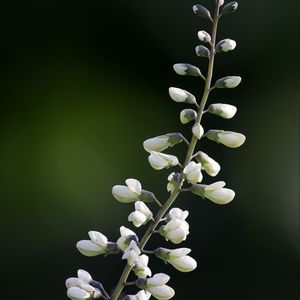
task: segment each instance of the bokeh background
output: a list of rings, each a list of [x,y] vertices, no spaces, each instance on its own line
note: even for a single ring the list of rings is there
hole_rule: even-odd
[[[209,30],[209,22],[193,15],[191,8],[195,1],[186,0],[102,1],[98,0],[32,1],[11,0],[2,3],[0,12],[1,50],[1,196],[1,299],[66,299],[64,283],[66,278],[75,275],[77,268],[86,269],[110,291],[119,277],[124,264],[116,257],[85,258],[76,251],[75,244],[79,239],[86,239],[88,229],[101,231],[113,241],[117,240],[119,226],[128,224],[126,219],[133,206],[122,205],[112,198],[111,189],[114,184],[122,184],[127,177],[139,178],[145,189],[151,190],[163,201],[168,195],[165,189],[168,170],[157,172],[149,167],[142,143],[146,138],[169,132],[180,131],[189,136],[189,127],[179,124],[179,112],[186,106],[170,101],[167,91],[169,86],[178,86],[189,90],[200,98],[203,86],[198,79],[175,76],[171,66],[177,62],[188,62],[199,65],[205,73],[206,61],[195,57],[194,48],[198,43],[196,34],[199,29]],[[154,272],[162,271],[171,274],[170,285],[176,288],[176,300],[195,299],[298,300],[299,232],[298,184],[299,180],[299,106],[298,101],[299,1],[241,1],[238,13],[224,18],[220,24],[219,38],[231,37],[238,42],[237,50],[217,57],[214,80],[226,75],[241,75],[244,83],[236,89],[213,92],[210,101],[226,102],[238,106],[238,113],[234,119],[228,121],[205,115],[203,127],[226,129],[246,133],[247,141],[242,148],[231,150],[209,141],[202,141],[200,147],[221,163],[222,171],[215,180],[225,180],[237,193],[236,199],[229,205],[222,207],[188,194],[181,196],[175,205],[190,210],[191,235],[184,246],[191,247],[200,267],[195,272],[184,274],[174,271],[155,258],[149,263]],[[183,144],[169,151],[183,158],[186,149]],[[159,237],[153,239],[151,248],[164,243]],[[205,0],[201,3],[212,9],[214,1]]]

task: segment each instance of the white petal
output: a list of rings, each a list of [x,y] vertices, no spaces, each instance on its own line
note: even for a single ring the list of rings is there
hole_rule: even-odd
[[[197,267],[197,263],[192,257],[188,256],[183,256],[185,257],[176,258],[168,260],[169,263],[173,265],[176,269],[182,272],[188,272],[192,271]]]
[[[180,248],[176,249],[169,251],[171,252],[170,255],[171,258],[176,258],[184,256],[190,253],[191,251],[191,249],[189,248]]]
[[[206,194],[205,192],[205,197],[217,204],[222,204],[220,205],[226,204],[230,202],[234,199],[235,195],[235,193],[233,190],[225,188],[221,188],[221,189],[215,191],[211,191]]]
[[[105,247],[107,246],[108,240],[106,236],[99,232],[95,231],[89,231],[89,236],[94,243],[100,246]]]
[[[214,191],[224,187],[226,183],[223,181],[220,181],[216,182],[212,184],[208,185],[205,187],[205,191]]]
[[[166,274],[162,273],[157,273],[159,274],[155,274],[151,279],[150,277],[147,281],[147,286],[157,286],[166,284],[170,279],[170,276]]]
[[[66,287],[69,288],[74,287],[78,287],[81,282],[82,284],[82,280],[78,279],[80,278],[70,277],[72,278],[68,278],[65,283]]]
[[[169,146],[169,142],[168,144],[169,137],[165,135],[164,136],[160,136],[148,139],[145,141],[144,141],[143,145],[144,149],[148,152],[155,151],[160,152],[168,148]]]
[[[135,211],[131,213],[130,214],[128,217],[128,221],[133,223],[135,227],[139,227],[143,225],[147,221],[147,217],[142,213],[138,211]]]
[[[153,214],[152,213],[145,203],[141,201],[137,201],[136,203],[135,201],[135,209],[140,212],[144,214],[147,218],[152,218]]]
[[[136,235],[135,232],[134,232],[131,230],[123,226],[120,227],[120,232],[121,236],[125,236],[126,237],[132,235]]]
[[[87,271],[80,269],[77,272],[78,278],[84,281],[85,282],[89,283],[92,279],[92,277]]]
[[[80,240],[76,245],[77,248],[83,255],[88,256],[96,256],[105,253],[104,248],[96,244],[89,240]]]
[[[175,291],[170,287],[166,285],[161,285],[163,286],[158,286],[152,287],[148,289],[147,289],[152,295],[154,297],[159,300],[166,300],[170,299],[175,295]]]
[[[232,132],[226,131],[228,132],[223,132],[218,134],[218,138],[219,142],[220,142],[228,147],[232,148],[236,148],[240,146],[245,142],[246,138],[243,134]]]
[[[132,192],[137,194],[138,196],[141,192],[142,188],[141,184],[138,180],[134,179],[128,179],[125,181],[130,191],[132,191]]]
[[[112,192],[113,196],[119,201],[125,203],[134,202],[132,201],[138,200],[138,194],[131,191],[127,186],[119,185],[115,185],[114,187],[113,185]]]
[[[89,299],[91,294],[82,289],[77,287],[72,287],[68,289],[67,294],[67,295],[70,299],[75,300]]]

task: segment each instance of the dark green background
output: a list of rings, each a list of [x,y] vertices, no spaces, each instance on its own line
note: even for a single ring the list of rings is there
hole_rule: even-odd
[[[87,258],[80,255],[75,248],[76,241],[87,238],[87,230],[100,230],[114,242],[118,237],[118,226],[128,225],[126,218],[133,206],[122,205],[112,198],[111,189],[114,184],[122,184],[127,177],[139,178],[145,189],[152,190],[163,202],[166,198],[166,177],[171,171],[154,171],[149,167],[142,143],[146,138],[169,132],[180,131],[189,136],[189,127],[179,124],[179,112],[186,106],[170,101],[167,91],[169,86],[178,86],[189,90],[200,98],[203,86],[197,79],[175,76],[171,66],[177,62],[188,62],[199,65],[204,72],[207,62],[194,56],[194,48],[198,43],[196,33],[202,29],[209,30],[209,22],[193,15],[191,8],[195,2],[190,0],[98,1],[94,0],[80,1],[23,1],[11,0],[1,4],[1,119],[1,257],[1,299],[66,299],[64,282],[67,277],[73,276],[78,268],[86,269],[110,291],[118,279],[123,266],[118,257]],[[299,146],[298,105],[298,17],[299,1],[240,1],[239,13],[222,19],[218,38],[234,38],[238,44],[237,50],[217,57],[214,79],[229,75],[242,75],[243,83],[236,89],[213,92],[210,101],[226,102],[238,106],[238,113],[234,119],[228,121],[205,115],[204,128],[218,128],[243,132],[248,140],[242,148],[232,150],[208,141],[201,142],[201,148],[221,163],[222,170],[215,180],[225,180],[228,186],[236,191],[236,199],[229,205],[222,207],[188,194],[181,196],[176,205],[190,210],[191,235],[184,246],[191,247],[199,265],[197,271],[187,274],[179,273],[153,258],[149,264],[154,272],[165,272],[171,274],[170,285],[176,288],[176,299],[298,300],[298,216]],[[183,159],[186,146],[180,145],[171,151]],[[150,248],[163,244],[162,238],[155,238]],[[211,9],[214,0],[201,2]]]

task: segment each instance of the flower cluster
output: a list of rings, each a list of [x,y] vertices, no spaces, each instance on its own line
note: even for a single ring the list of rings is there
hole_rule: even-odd
[[[148,160],[152,169],[159,170],[173,168],[179,169],[169,174],[167,182],[167,190],[170,194],[169,198],[162,204],[152,192],[143,189],[140,180],[129,178],[125,180],[125,185],[115,185],[112,189],[112,195],[119,202],[134,206],[127,219],[137,228],[148,225],[147,229],[142,237],[134,231],[124,226],[120,226],[120,237],[114,242],[109,241],[105,235],[97,231],[88,231],[89,239],[79,241],[76,246],[80,253],[87,257],[96,256],[119,255],[126,263],[120,279],[111,295],[106,292],[102,284],[94,280],[88,272],[82,270],[78,270],[78,277],[67,278],[66,285],[68,298],[75,300],[101,298],[107,300],[118,300],[123,290],[126,285],[134,285],[140,290],[134,295],[125,295],[122,300],[147,300],[153,297],[159,300],[169,300],[175,295],[174,289],[166,284],[171,280],[169,275],[162,273],[152,274],[149,264],[151,256],[156,257],[181,272],[191,272],[197,268],[197,261],[190,256],[191,249],[184,247],[171,249],[164,247],[159,247],[154,250],[145,250],[144,248],[150,238],[154,233],[160,235],[161,242],[177,245],[186,241],[191,229],[187,221],[190,212],[172,206],[179,194],[186,191],[217,204],[222,205],[231,202],[235,196],[235,192],[225,187],[225,181],[217,181],[213,183],[203,183],[208,178],[217,176],[221,169],[220,163],[202,151],[196,151],[197,142],[204,138],[226,146],[230,148],[237,148],[245,142],[245,136],[240,133],[218,129],[210,129],[205,131],[202,125],[202,117],[209,114],[217,116],[227,120],[235,116],[237,109],[233,104],[215,103],[205,106],[210,93],[215,89],[224,88],[236,88],[242,80],[239,76],[225,76],[212,83],[213,68],[215,55],[232,51],[236,48],[236,42],[228,38],[216,42],[216,35],[218,22],[221,17],[237,11],[238,4],[234,1],[224,5],[224,1],[216,0],[216,9],[213,17],[209,10],[200,4],[193,7],[194,14],[212,21],[212,35],[201,29],[197,35],[201,44],[195,47],[197,56],[209,59],[208,68],[206,78],[202,73],[199,67],[186,63],[178,63],[173,66],[175,73],[181,76],[193,76],[205,81],[205,86],[201,102],[198,102],[195,96],[187,90],[177,87],[170,87],[168,91],[171,99],[176,102],[187,106],[180,112],[180,122],[184,125],[192,123],[190,131],[191,137],[190,142],[180,133],[167,133],[150,138],[144,141],[143,146],[148,155]],[[182,142],[186,143],[188,149],[185,159],[181,162],[179,157],[164,151]],[[157,204],[159,209],[154,218],[151,206]],[[134,277],[133,281],[127,281],[131,272]]]

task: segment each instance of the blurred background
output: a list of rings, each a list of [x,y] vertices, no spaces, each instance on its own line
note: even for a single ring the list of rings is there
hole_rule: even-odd
[[[150,168],[142,143],[146,138],[170,132],[180,131],[190,137],[190,127],[179,123],[179,112],[187,106],[169,100],[168,86],[177,86],[189,90],[199,98],[204,84],[198,79],[177,76],[172,69],[173,63],[186,62],[198,65],[205,74],[206,59],[199,59],[194,53],[198,30],[209,30],[209,22],[194,15],[191,8],[195,1],[185,0],[104,1],[96,0],[34,1],[12,0],[1,4],[1,123],[1,272],[3,273],[1,299],[66,299],[65,279],[75,275],[78,268],[86,269],[110,291],[120,276],[124,263],[114,256],[89,258],[81,256],[75,248],[76,241],[87,238],[88,230],[99,230],[114,241],[118,238],[120,225],[130,226],[126,219],[133,206],[118,203],[111,195],[112,185],[123,184],[127,177],[139,178],[145,189],[153,191],[163,203],[167,197],[166,178],[171,170],[155,171]],[[206,183],[224,179],[228,186],[236,191],[236,199],[227,206],[219,206],[188,193],[178,199],[176,206],[190,210],[191,236],[182,246],[193,248],[192,256],[197,259],[199,267],[196,271],[186,274],[179,273],[155,258],[149,262],[153,272],[165,272],[171,275],[170,285],[176,288],[176,300],[194,299],[291,300],[298,299],[299,241],[299,206],[298,202],[299,164],[299,80],[298,75],[299,55],[299,1],[240,1],[238,13],[222,18],[218,38],[233,38],[238,44],[236,51],[217,56],[214,80],[227,75],[241,75],[244,81],[237,89],[213,91],[209,101],[230,103],[238,107],[238,113],[234,119],[228,121],[207,115],[204,119],[204,127],[242,132],[248,137],[244,147],[232,150],[204,139],[199,147],[220,162],[222,170],[216,179],[206,178]],[[183,159],[186,149],[183,144],[168,151]],[[159,237],[155,237],[149,249],[159,245],[170,246]],[[207,0],[200,3],[212,10],[214,1]]]

